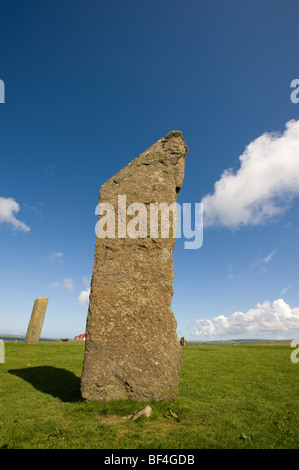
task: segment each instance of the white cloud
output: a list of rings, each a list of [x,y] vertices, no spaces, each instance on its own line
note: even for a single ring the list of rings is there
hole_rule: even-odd
[[[266,301],[262,304],[257,304],[255,308],[250,309],[244,313],[239,311],[227,316],[222,315],[215,317],[211,320],[206,318],[196,320],[198,328],[194,335],[199,336],[211,336],[241,335],[245,333],[257,334],[270,333],[282,333],[299,331],[299,307],[292,308],[282,299],[277,299],[273,303]]]
[[[206,195],[202,200],[204,209],[204,220],[205,226],[220,225],[232,228],[237,228],[243,225],[258,225],[272,220],[276,217],[282,215],[290,206],[292,201],[299,193],[299,121],[292,120],[287,122],[284,133],[265,133],[247,146],[243,154],[239,157],[240,167],[236,173],[231,169],[225,170],[221,177],[214,185],[214,193]]]
[[[47,259],[49,261],[54,264],[55,262],[62,263],[62,257],[65,255],[61,252],[52,252]]]
[[[12,225],[13,229],[27,232],[30,231],[30,227],[29,227],[23,222],[19,220],[15,217],[14,212],[17,213],[20,211],[20,207],[18,203],[12,198],[8,198],[0,197],[0,223],[7,223]]]
[[[90,292],[90,279],[86,276],[84,276],[82,280],[86,288],[86,290],[81,291],[79,296],[78,297],[78,301],[82,307],[84,307],[88,304],[89,300]]]
[[[75,287],[74,284],[73,279],[71,278],[66,278],[62,281],[64,282],[64,287],[67,292],[69,292],[73,291]]]
[[[89,302],[90,288],[85,289],[87,290],[81,291],[81,292],[78,298],[78,302],[79,302],[81,306],[85,307],[88,303]]]

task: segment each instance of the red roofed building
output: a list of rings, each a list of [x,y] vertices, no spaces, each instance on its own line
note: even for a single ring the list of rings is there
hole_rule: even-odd
[[[82,334],[75,336],[75,340],[81,340],[85,341],[86,339],[86,335],[84,333],[80,333]]]

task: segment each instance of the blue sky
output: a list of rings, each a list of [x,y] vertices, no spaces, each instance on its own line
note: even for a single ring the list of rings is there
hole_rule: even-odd
[[[5,84],[5,104],[0,104],[0,251],[0,333],[22,334],[26,332],[35,298],[50,295],[42,336],[71,337],[85,330],[87,304],[78,300],[80,293],[87,290],[92,271],[95,241],[95,213],[100,185],[172,129],[180,129],[189,148],[184,183],[177,202],[206,202],[207,212],[203,246],[198,250],[184,250],[183,240],[177,240],[174,255],[175,282],[172,307],[178,323],[178,335],[193,339],[264,337],[292,338],[299,334],[298,219],[299,200],[298,165],[299,154],[298,135],[299,105],[291,102],[291,81],[298,78],[299,6],[296,0],[226,1],[120,1],[82,0],[41,2],[37,1],[3,0],[0,5],[1,78]],[[249,159],[243,165],[239,158],[250,143]]]

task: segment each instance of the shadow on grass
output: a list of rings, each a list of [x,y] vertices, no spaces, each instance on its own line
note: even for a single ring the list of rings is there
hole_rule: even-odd
[[[38,367],[29,367],[21,369],[17,369],[9,370],[8,372],[26,381],[38,390],[59,399],[64,402],[77,402],[81,401],[80,384],[80,378],[73,373],[67,370],[50,366],[40,366]]]

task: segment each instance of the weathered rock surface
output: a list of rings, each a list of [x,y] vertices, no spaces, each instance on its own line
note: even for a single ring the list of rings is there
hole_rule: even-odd
[[[116,230],[116,238],[97,238],[86,331],[85,355],[81,380],[81,395],[86,401],[129,399],[140,401],[170,401],[175,399],[178,391],[181,362],[181,348],[176,332],[176,321],[171,308],[173,289],[173,264],[172,255],[176,237],[164,238],[150,238],[148,222],[146,238],[118,238]],[[134,202],[142,203],[149,209],[150,203],[175,203],[184,178],[185,157],[188,149],[180,131],[173,131],[160,140],[121,170],[101,187],[99,203],[110,203],[118,208],[118,195],[126,195],[127,207]],[[116,228],[118,227],[118,215],[116,214]]]
[[[26,335],[25,344],[36,344],[39,342],[40,336],[42,329],[45,316],[49,297],[36,298],[33,308]]]

